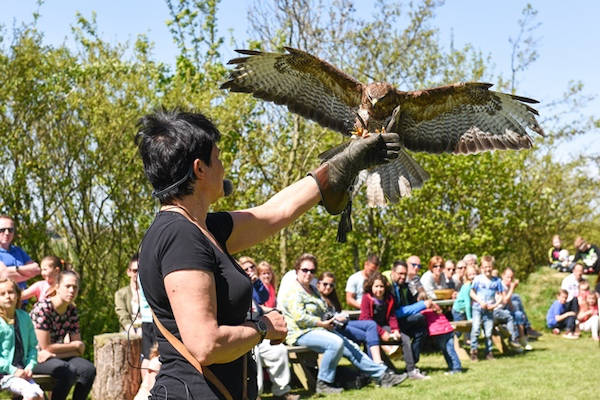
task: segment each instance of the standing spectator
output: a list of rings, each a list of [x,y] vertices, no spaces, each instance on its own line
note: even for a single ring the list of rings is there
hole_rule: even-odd
[[[264,286],[269,292],[269,296],[263,305],[269,308],[276,308],[277,284],[277,280],[271,265],[266,261],[262,261],[258,264],[257,269],[258,275]]]
[[[335,289],[335,277],[333,273],[326,271],[320,274],[317,285],[318,291],[326,302],[328,307],[327,311],[334,314],[334,316],[339,323],[334,323],[334,329],[349,339],[358,344],[366,344],[369,356],[377,363],[382,364],[380,348],[380,341],[376,321],[351,320],[346,313],[342,313],[342,308]]]
[[[130,258],[126,272],[129,278],[129,284],[115,292],[114,298],[115,304],[115,313],[117,314],[122,331],[127,332],[131,331],[134,335],[141,335],[141,324],[140,307],[138,281],[138,254],[136,253]]]
[[[559,334],[562,329],[566,329],[568,334],[564,337],[571,339],[575,339],[579,338],[575,334],[567,335],[574,332],[576,325],[576,313],[573,311],[566,310],[565,304],[567,300],[568,294],[567,290],[563,289],[560,289],[557,295],[557,299],[553,303],[549,309],[546,316],[547,327],[550,328],[554,334]]]
[[[413,295],[408,280],[408,272],[409,268],[404,260],[398,260],[394,262],[391,275],[392,279],[392,294],[394,298],[396,306],[396,314],[401,332],[405,333],[410,337],[410,341],[403,342],[403,348],[405,360],[408,370],[410,361],[406,356],[412,354],[413,358],[412,362],[416,365],[420,358],[420,352],[422,348],[424,340],[428,333],[427,321],[421,311],[427,309],[438,311],[441,309],[430,299],[424,300],[416,300],[420,294],[417,289]],[[405,348],[410,344],[411,352]]]
[[[580,262],[584,264],[583,274],[589,274],[600,273],[600,249],[596,245],[587,243],[588,242],[578,235],[574,242],[574,246],[576,250],[576,253],[574,257],[573,262]]]
[[[52,400],[65,400],[73,384],[75,384],[72,400],[85,400],[92,387],[96,373],[94,365],[83,357],[85,346],[81,339],[77,309],[73,303],[78,293],[79,287],[79,277],[77,273],[71,270],[66,270],[59,273],[57,292],[54,296],[36,304],[30,314],[35,328],[35,332],[40,348],[53,354],[53,356],[35,366],[33,372],[39,374],[50,374],[57,380],[52,392]]]
[[[138,290],[140,314],[141,326],[141,334],[142,338],[141,343],[141,366],[140,371],[142,380],[146,379],[146,375],[154,370],[151,365],[153,356],[152,349],[157,343],[156,334],[154,326],[152,311],[146,299],[138,274],[137,280],[138,284]],[[158,368],[154,371],[158,374]],[[156,367],[156,363],[154,362],[154,367]],[[158,348],[156,352],[158,355]]]
[[[20,303],[20,290],[14,281],[5,279],[0,281],[0,388],[11,392],[16,395],[21,396],[26,400],[41,400],[45,397],[42,390],[32,379],[33,369],[37,363],[37,341],[31,320],[26,312],[16,308]]]
[[[310,283],[317,270],[317,259],[311,254],[302,254],[295,263],[295,269],[297,273],[297,280],[281,300],[279,305],[283,311],[288,328],[288,333],[286,341],[289,345],[298,345],[305,346],[318,353],[323,353],[317,377],[317,393],[324,394],[340,393],[342,389],[334,386],[337,365],[343,355],[362,372],[368,375],[383,387],[390,387],[401,383],[407,378],[406,374],[398,375],[390,371],[383,365],[376,363],[359,349],[358,345],[346,338],[334,329],[334,317],[323,319],[327,310],[327,304]]]
[[[435,256],[430,259],[428,266],[428,270],[421,276],[421,283],[427,295],[431,299],[437,299],[435,292],[435,290],[444,289],[449,289],[449,284],[443,271],[444,267],[444,261],[442,257],[439,256]]]
[[[36,282],[26,289],[21,294],[21,299],[28,299],[34,296],[38,302],[46,299],[46,298],[54,295],[56,291],[57,279],[60,272],[67,268],[64,261],[56,256],[51,255],[43,258],[40,263],[41,265],[41,275],[44,279]]]
[[[531,346],[527,342],[527,338],[531,333],[531,336],[539,337],[540,335],[537,331],[533,330],[528,318],[520,295],[514,292],[519,283],[519,279],[514,279],[514,270],[508,266],[503,272],[501,276],[505,299],[504,303],[506,309],[510,312],[519,331],[519,337],[520,343],[524,346],[526,350],[531,350]]]
[[[348,278],[345,291],[346,291],[346,303],[351,307],[357,309],[361,309],[361,301],[363,293],[364,282],[370,275],[379,269],[380,261],[376,255],[370,254],[364,263],[363,270],[357,272],[353,274]]]
[[[471,361],[478,361],[478,338],[480,333],[481,325],[483,323],[485,340],[486,359],[493,359],[492,348],[492,332],[494,324],[494,319],[493,310],[501,304],[503,290],[501,280],[492,276],[492,272],[494,261],[492,256],[487,255],[482,257],[481,262],[481,274],[477,275],[473,281],[470,293],[472,304],[471,356]]]
[[[41,272],[38,263],[34,262],[25,251],[18,246],[12,244],[16,233],[14,221],[12,218],[6,215],[0,215],[0,278],[4,273],[4,277],[12,280],[18,283],[21,289],[25,289],[27,280],[36,276]]]

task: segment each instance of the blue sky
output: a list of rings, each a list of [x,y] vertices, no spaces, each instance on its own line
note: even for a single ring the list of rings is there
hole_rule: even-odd
[[[534,34],[538,39],[539,59],[518,77],[518,93],[541,101],[540,112],[544,110],[544,105],[560,98],[570,80],[581,81],[585,84],[585,93],[596,96],[600,95],[600,26],[597,22],[597,17],[600,13],[600,2],[592,0],[582,1],[534,0],[529,1],[538,12],[538,20],[542,24]],[[154,42],[156,57],[170,63],[177,52],[164,22],[168,19],[168,11],[164,0],[85,0],[47,0],[40,10],[41,16],[38,25],[48,44],[57,45],[63,43],[70,34],[70,26],[75,20],[75,12],[79,11],[85,16],[90,16],[92,11],[96,11],[99,30],[104,40],[119,41],[133,40],[138,33],[145,33]],[[457,48],[468,42],[491,57],[494,67],[491,72],[510,78],[510,57],[511,47],[507,38],[515,37],[518,31],[517,21],[527,1],[448,0],[436,13],[435,24],[439,27],[442,44],[449,45],[452,33]],[[220,35],[228,37],[231,28],[239,46],[247,36],[246,12],[252,0],[223,0],[220,6],[219,17]],[[1,24],[10,29],[13,25],[31,21],[36,5],[34,0],[2,0]],[[597,153],[600,148],[599,132],[591,132],[569,144],[561,158],[581,153]],[[596,99],[581,111],[586,115],[599,115],[600,99]],[[368,0],[356,0],[359,9],[368,12],[373,2]],[[232,46],[226,41],[223,54],[227,59],[234,54]]]

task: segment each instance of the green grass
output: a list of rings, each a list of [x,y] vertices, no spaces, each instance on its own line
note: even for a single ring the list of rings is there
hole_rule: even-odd
[[[407,381],[397,387],[387,389],[375,388],[371,385],[360,390],[346,391],[339,395],[328,396],[327,399],[368,399],[381,400],[393,398],[426,400],[433,399],[566,399],[597,398],[600,355],[600,346],[591,340],[589,333],[584,333],[579,340],[569,340],[553,335],[545,327],[545,315],[565,274],[558,273],[545,267],[529,277],[528,281],[520,284],[516,291],[522,296],[529,317],[534,327],[544,334],[539,339],[531,342],[534,350],[523,354],[501,355],[495,352],[496,359],[492,361],[481,360],[478,362],[462,361],[466,373],[459,375],[445,376],[446,366],[441,353],[423,354],[418,366],[433,378],[426,381]],[[396,362],[398,368],[403,368],[403,362]],[[308,397],[308,393],[300,393],[304,396]]]

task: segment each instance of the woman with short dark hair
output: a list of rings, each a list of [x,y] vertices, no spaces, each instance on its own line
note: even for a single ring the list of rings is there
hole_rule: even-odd
[[[146,175],[154,189],[153,195],[160,201],[160,207],[140,246],[139,277],[149,304],[163,327],[185,346],[191,355],[185,358],[160,331],[157,336],[162,366],[151,394],[157,398],[182,399],[255,398],[257,394],[255,365],[247,353],[265,338],[281,342],[287,333],[284,318],[274,311],[252,321],[246,321],[246,314],[251,305],[252,283],[231,254],[245,250],[278,232],[321,200],[329,212],[340,212],[346,207],[348,189],[359,170],[374,166],[396,156],[400,146],[398,134],[375,135],[354,141],[306,177],[279,192],[262,205],[241,211],[208,213],[209,208],[232,188],[224,182],[224,169],[219,156],[219,131],[206,117],[198,113],[159,110],[142,118],[139,123],[140,130],[136,138]],[[194,366],[197,362],[202,366],[203,375]]]

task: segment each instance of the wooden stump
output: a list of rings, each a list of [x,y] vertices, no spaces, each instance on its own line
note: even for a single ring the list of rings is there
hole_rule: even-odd
[[[96,378],[92,390],[92,399],[97,400],[130,400],[134,398],[139,388],[141,381],[140,369],[141,337],[132,335],[128,341],[126,333],[109,333],[94,336],[94,359],[97,372]]]

